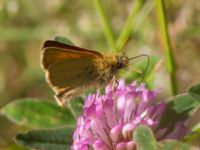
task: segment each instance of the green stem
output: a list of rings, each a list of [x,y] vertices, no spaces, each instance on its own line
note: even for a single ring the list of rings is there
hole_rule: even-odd
[[[135,21],[136,16],[138,15],[138,11],[139,11],[143,3],[143,1],[141,0],[135,0],[132,7],[130,14],[128,17],[127,21],[126,21],[124,26],[118,38],[116,43],[117,47],[116,51],[119,52],[125,44],[127,41],[131,33],[133,25]]]
[[[166,18],[166,14],[165,9],[164,0],[155,0],[156,4],[156,8],[158,20],[160,30],[161,38],[164,50],[166,63],[167,67],[167,71],[169,72],[170,80],[171,91],[173,95],[177,94],[177,90],[176,75],[176,68],[174,56],[172,50],[170,39],[168,31],[167,21]]]
[[[102,24],[103,29],[105,37],[110,47],[115,50],[116,49],[115,40],[111,25],[110,24],[107,18],[106,17],[103,7],[100,1],[98,0],[93,0],[96,11],[98,12],[100,21]]]
[[[146,1],[144,5],[140,11],[140,13],[138,13],[135,19],[136,20],[133,24],[133,30],[132,28],[133,32],[132,30],[133,33],[139,29],[137,28],[141,28],[140,27],[146,18],[150,13],[154,7],[154,3],[151,2],[153,1]]]

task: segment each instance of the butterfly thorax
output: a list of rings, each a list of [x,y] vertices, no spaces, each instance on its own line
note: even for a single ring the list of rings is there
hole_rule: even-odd
[[[106,57],[104,54],[104,59],[102,61],[104,62],[100,63],[100,61],[97,66],[99,67],[96,67],[100,69],[98,69],[99,75],[99,80],[98,80],[100,84],[100,85],[105,84],[107,84],[117,73],[119,69],[125,68],[128,64],[128,58],[124,56],[107,55]]]

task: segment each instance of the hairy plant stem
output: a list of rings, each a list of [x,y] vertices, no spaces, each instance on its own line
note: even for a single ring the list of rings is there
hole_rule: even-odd
[[[167,70],[169,74],[170,78],[170,83],[171,91],[172,95],[176,95],[177,93],[176,73],[176,68],[175,61],[172,49],[169,35],[168,30],[167,22],[166,18],[166,14],[164,0],[155,0],[156,6],[156,10],[158,22],[160,31],[160,35],[162,44],[164,50],[164,54],[166,63]]]

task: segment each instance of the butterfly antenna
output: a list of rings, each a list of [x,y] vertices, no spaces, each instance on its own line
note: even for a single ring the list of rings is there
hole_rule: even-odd
[[[134,57],[132,57],[128,59],[129,61],[135,59],[142,57],[146,57],[147,59],[147,64],[144,71],[143,70],[142,77],[142,81],[143,81],[148,68],[150,63],[150,59],[149,55],[145,54],[142,54]]]

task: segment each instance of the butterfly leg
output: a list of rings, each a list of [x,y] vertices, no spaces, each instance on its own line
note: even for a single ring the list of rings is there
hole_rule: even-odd
[[[115,93],[115,91],[119,84],[120,83],[116,80],[116,76],[113,76],[111,83],[112,85],[113,96]]]
[[[114,106],[115,112],[116,114],[117,106],[117,98],[115,96],[115,91],[117,87],[119,84],[117,80],[116,81],[116,76],[113,76],[112,81],[112,91],[114,102]]]
[[[96,100],[100,92],[100,89],[99,88],[95,88],[98,89],[94,91],[96,91],[94,96],[94,100]]]

